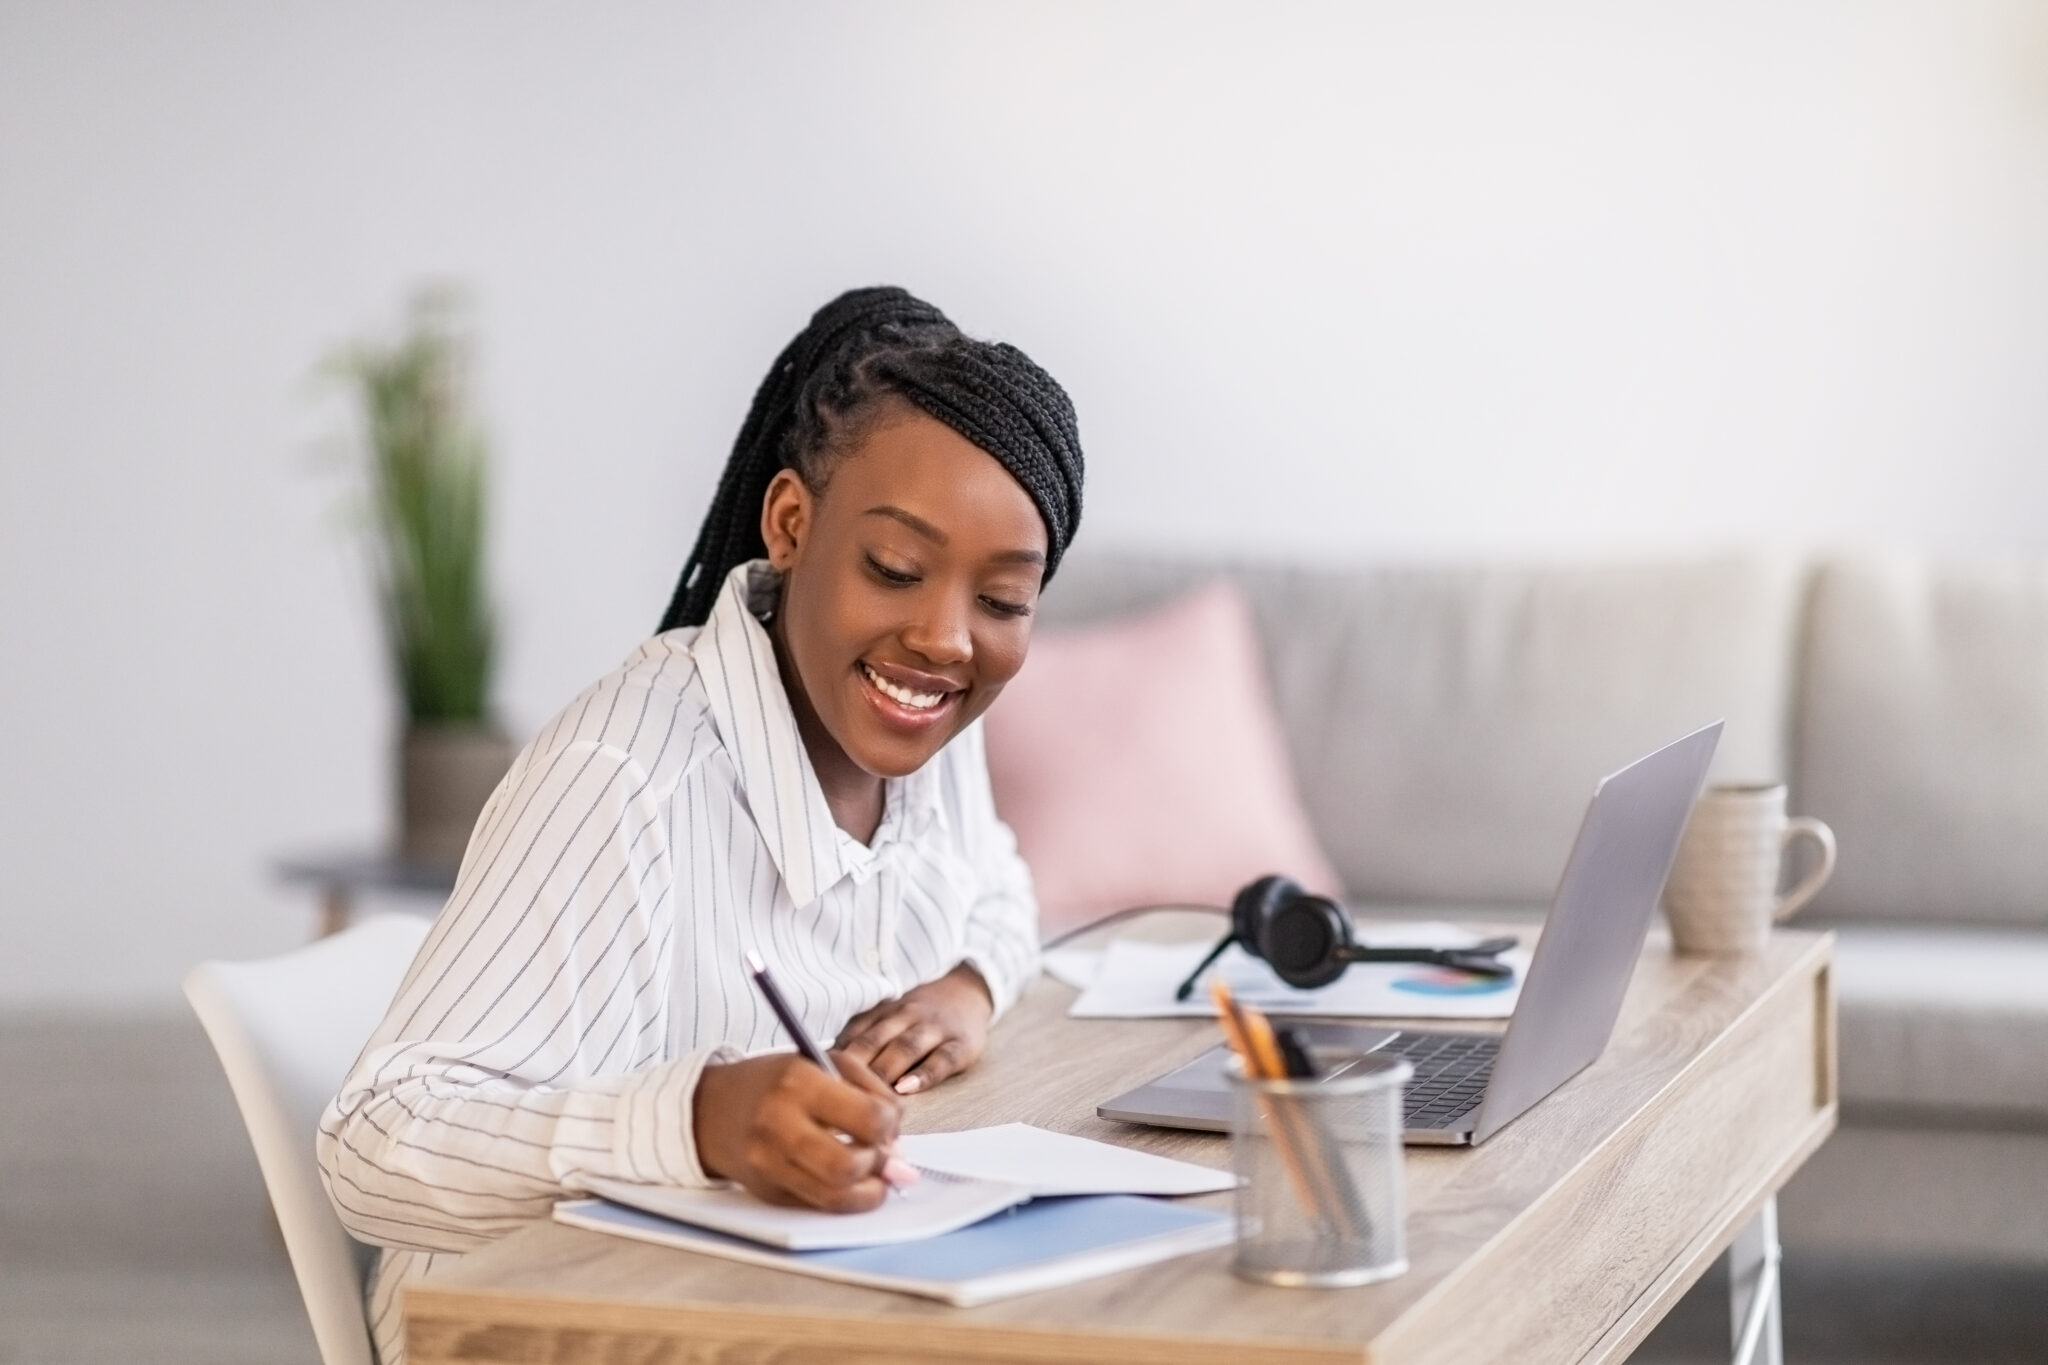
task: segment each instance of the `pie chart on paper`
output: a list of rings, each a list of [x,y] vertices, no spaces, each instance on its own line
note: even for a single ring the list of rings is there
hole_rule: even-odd
[[[1492,977],[1449,969],[1431,968],[1398,977],[1390,984],[1394,990],[1412,994],[1431,996],[1473,996],[1494,994],[1511,989],[1517,983],[1513,976]]]

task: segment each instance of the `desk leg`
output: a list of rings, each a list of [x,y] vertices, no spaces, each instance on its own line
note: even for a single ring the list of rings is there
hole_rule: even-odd
[[[349,890],[344,883],[337,881],[322,887],[319,917],[318,936],[323,938],[339,932],[348,926],[351,915],[351,898]]]
[[[1729,1250],[1731,1329],[1735,1345],[1734,1365],[1783,1365],[1780,1271],[1781,1249],[1778,1241],[1775,1196],[1765,1200],[1752,1220],[1738,1233]]]

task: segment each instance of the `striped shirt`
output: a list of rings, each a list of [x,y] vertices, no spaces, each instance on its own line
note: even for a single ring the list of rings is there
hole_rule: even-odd
[[[812,1036],[831,1039],[852,1015],[969,962],[984,978],[1000,1014],[1037,972],[1036,911],[1028,874],[993,806],[978,722],[915,773],[886,783],[882,823],[865,846],[836,826],[800,737],[769,638],[756,616],[772,599],[775,575],[759,560],[732,572],[705,625],[660,634],[570,704],[516,760],[478,822],[454,889],[386,1015],[321,1121],[317,1154],[331,1200],[352,1235],[385,1248],[368,1295],[373,1338],[386,1365],[402,1360],[398,1291],[464,1252],[542,1216],[586,1176],[702,1185],[691,1125],[693,1087],[704,1064],[791,1045],[744,970],[744,953],[761,953]]]

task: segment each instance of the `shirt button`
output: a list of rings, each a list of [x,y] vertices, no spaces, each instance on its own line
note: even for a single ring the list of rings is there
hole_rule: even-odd
[[[880,964],[880,955],[878,951],[873,949],[868,949],[863,951],[861,958],[864,965],[871,970],[879,969]]]

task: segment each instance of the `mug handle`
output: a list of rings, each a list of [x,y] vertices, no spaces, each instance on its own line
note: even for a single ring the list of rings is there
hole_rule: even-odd
[[[1820,849],[1820,862],[1800,883],[1781,897],[1773,911],[1773,919],[1780,922],[1802,907],[1818,893],[1831,875],[1837,859],[1836,840],[1830,827],[1820,820],[1809,817],[1796,817],[1787,821],[1780,849],[1787,849],[1801,836],[1813,839]]]

